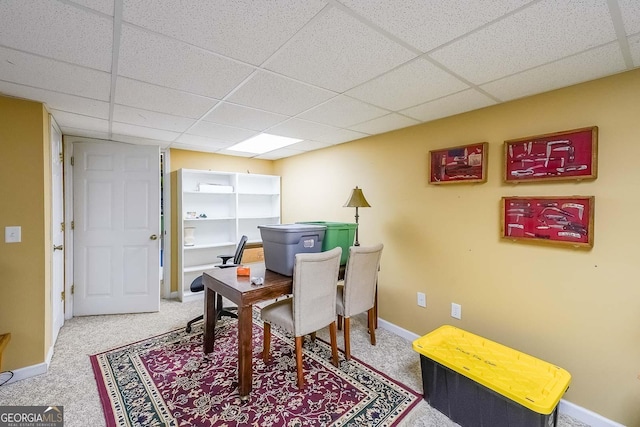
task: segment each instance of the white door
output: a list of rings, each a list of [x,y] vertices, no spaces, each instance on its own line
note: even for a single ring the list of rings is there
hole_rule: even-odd
[[[59,331],[64,322],[64,301],[63,297],[64,285],[64,209],[63,182],[63,156],[61,134],[52,117],[50,116],[51,169],[52,181],[52,223],[51,228],[52,238],[51,295],[52,317],[52,345],[55,344]]]
[[[74,144],[74,257],[74,315],[113,314],[158,311],[160,295],[159,271],[160,195],[159,147],[122,144],[111,142],[80,142]]]

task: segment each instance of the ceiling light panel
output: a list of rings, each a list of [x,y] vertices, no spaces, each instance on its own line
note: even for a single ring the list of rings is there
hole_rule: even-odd
[[[237,151],[258,154],[260,154],[282,148],[301,141],[302,140],[298,139],[281,136],[262,133],[239,143],[227,148],[231,151]]]

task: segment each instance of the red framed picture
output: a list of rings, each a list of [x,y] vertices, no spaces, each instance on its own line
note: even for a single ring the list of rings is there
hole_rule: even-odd
[[[594,207],[595,198],[591,196],[570,196],[562,197],[551,196],[547,197],[502,197],[502,203],[501,238],[515,240],[532,240],[547,243],[576,246],[593,247]]]
[[[585,128],[512,140],[504,141],[505,170],[504,181],[509,182],[535,181],[548,180],[570,180],[593,179],[597,178],[597,139],[598,127]]]
[[[429,152],[430,163],[429,184],[442,184],[465,183],[486,182],[487,178],[486,166],[488,151],[488,142],[453,147],[437,150],[433,150]]]

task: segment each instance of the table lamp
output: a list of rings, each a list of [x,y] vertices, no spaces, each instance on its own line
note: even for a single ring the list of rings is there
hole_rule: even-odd
[[[358,221],[359,217],[358,210],[359,207],[371,207],[364,196],[362,190],[356,186],[352,191],[350,196],[344,207],[356,207],[355,219],[356,223],[355,246],[359,246],[358,233]]]

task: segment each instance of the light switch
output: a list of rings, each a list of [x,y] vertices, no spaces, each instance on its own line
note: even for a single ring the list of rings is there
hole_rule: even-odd
[[[6,227],[5,228],[5,243],[16,243],[21,242],[21,227],[19,226],[8,226]]]

